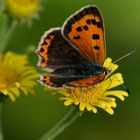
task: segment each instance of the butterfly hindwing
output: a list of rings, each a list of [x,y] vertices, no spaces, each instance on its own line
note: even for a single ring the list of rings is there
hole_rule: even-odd
[[[104,71],[100,65],[97,65],[93,67],[92,65],[83,66],[85,65],[81,66],[79,66],[67,67],[59,68],[55,70],[47,75],[43,76],[41,76],[41,83],[42,83],[47,86],[52,87],[61,87],[65,86],[82,87],[86,87],[90,85],[92,85],[104,79],[105,78],[103,72]]]
[[[100,82],[100,81],[104,80],[105,76],[102,72],[101,74],[100,74],[96,76],[83,79],[77,81],[73,81],[66,84],[66,86],[77,87],[87,87],[95,84]]]
[[[86,58],[93,62],[103,64],[103,63],[105,59],[106,52],[105,48],[104,29],[103,20],[100,13],[98,8],[94,6],[86,6],[78,11],[68,18],[62,27],[62,33],[67,40]]]
[[[42,36],[41,41],[38,48],[37,53],[39,56],[39,61],[38,65],[42,68],[47,68],[56,69],[62,67],[68,67],[72,66],[77,65],[89,64],[90,62],[83,58],[78,51],[71,46],[63,37],[61,34],[61,29],[59,28],[53,28],[48,31]]]
[[[71,81],[76,80],[77,80],[77,78],[67,77],[62,76],[58,76],[54,75],[56,76],[50,75],[43,75],[42,77],[41,75],[40,82],[41,83],[44,85],[48,87],[59,88],[63,86],[65,84]]]
[[[51,76],[49,75],[41,76],[40,82],[44,85],[50,87],[56,88],[60,88],[64,86],[67,87],[87,87],[95,84],[101,81],[105,78],[105,75],[103,74],[99,74],[101,75],[96,76],[83,79],[80,80],[80,77],[67,77]]]

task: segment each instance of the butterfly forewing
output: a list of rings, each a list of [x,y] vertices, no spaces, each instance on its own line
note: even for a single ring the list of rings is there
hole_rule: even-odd
[[[53,28],[48,31],[42,36],[41,41],[39,44],[38,50],[36,51],[39,56],[39,60],[40,60],[38,64],[41,68],[50,68],[54,70],[63,67],[69,67],[85,65],[89,65],[90,63],[90,62],[83,58],[78,51],[69,44],[63,37],[61,33],[61,29],[59,28]]]
[[[90,61],[98,63],[103,64],[104,61],[106,56],[105,41],[104,37],[105,37],[104,33],[103,20],[100,13],[98,8],[94,6],[86,6],[78,11],[68,18],[62,27],[62,33],[67,40],[82,54],[85,58],[90,60]]]

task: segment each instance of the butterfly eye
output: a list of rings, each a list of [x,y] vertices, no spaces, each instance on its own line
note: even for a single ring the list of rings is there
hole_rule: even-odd
[[[105,69],[104,72],[105,75],[109,75],[107,74],[111,72],[107,69]]]

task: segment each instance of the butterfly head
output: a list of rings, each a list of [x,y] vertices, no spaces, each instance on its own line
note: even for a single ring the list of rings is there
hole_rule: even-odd
[[[106,68],[104,68],[104,74],[105,76],[109,74],[110,72],[111,71]]]

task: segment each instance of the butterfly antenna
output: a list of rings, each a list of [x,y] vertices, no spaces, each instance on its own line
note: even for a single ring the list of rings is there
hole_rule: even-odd
[[[121,60],[132,54],[136,51],[136,48],[131,51],[127,53],[113,62],[108,66],[108,70],[113,64],[115,64]]]
[[[112,63],[108,68],[108,69],[114,64],[115,64],[121,60],[132,54],[136,51],[136,48],[131,51],[127,53],[118,59],[113,62]],[[123,84],[121,84],[121,85],[128,94],[130,94],[130,92],[128,88]],[[116,76],[116,80],[121,81],[117,78]],[[120,81],[120,83],[121,83],[121,82]]]
[[[127,53],[113,62],[113,64],[115,64],[121,60],[132,54],[136,51],[136,48],[131,51]]]

